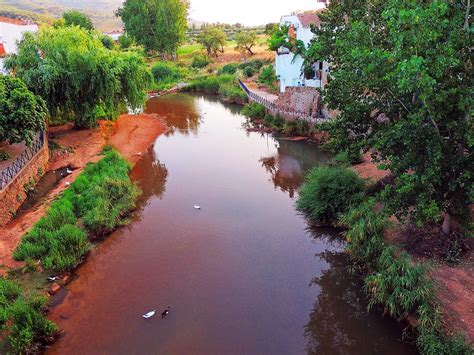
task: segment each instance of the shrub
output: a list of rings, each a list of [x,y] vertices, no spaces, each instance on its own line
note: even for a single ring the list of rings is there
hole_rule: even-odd
[[[219,95],[225,99],[230,102],[242,104],[245,104],[248,100],[248,98],[244,91],[234,82],[230,82],[232,83],[224,83],[220,85],[219,91]]]
[[[291,121],[286,121],[283,126],[283,130],[285,134],[290,135],[294,135],[305,136],[309,134],[310,132],[310,125],[308,122],[301,120],[289,120]]]
[[[266,112],[266,107],[262,105],[255,102],[252,102],[244,107],[242,110],[242,114],[248,117],[255,119],[261,119],[265,118]]]
[[[7,161],[10,159],[11,159],[11,155],[7,152],[3,151],[0,151],[0,162]]]
[[[12,347],[16,353],[36,353],[38,349],[38,343],[42,342],[46,337],[51,337],[56,333],[57,329],[56,325],[44,317],[43,310],[46,299],[42,298],[25,298],[18,283],[0,277],[0,330],[8,332],[8,338]]]
[[[224,74],[231,75],[235,75],[239,67],[239,63],[231,63],[224,65],[218,72],[219,75],[226,75]]]
[[[297,208],[307,216],[312,223],[319,224],[330,224],[336,222],[341,214],[345,213],[354,205],[361,202],[364,195],[364,181],[358,177],[356,173],[348,169],[337,167],[315,167],[308,175],[305,183],[300,190],[299,197],[297,203]]]
[[[267,86],[272,89],[276,89],[275,82],[277,81],[277,77],[276,77],[273,65],[269,65],[265,67],[264,67],[261,72],[258,79],[258,82]]]
[[[202,92],[215,95],[219,94],[221,86],[232,84],[230,85],[236,85],[235,82],[236,78],[232,75],[218,75],[220,76],[212,75],[208,75],[206,76],[201,76],[196,78],[188,85],[186,89],[190,91],[195,91]]]
[[[207,67],[211,62],[208,56],[207,56],[203,54],[197,54],[193,56],[192,61],[191,67],[198,69],[201,69]]]
[[[161,83],[181,79],[181,73],[178,67],[172,62],[168,62],[160,61],[161,62],[156,62],[153,66],[151,70],[153,77],[157,83]]]

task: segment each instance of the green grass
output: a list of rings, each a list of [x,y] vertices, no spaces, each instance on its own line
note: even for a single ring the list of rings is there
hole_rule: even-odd
[[[73,269],[79,265],[91,248],[89,237],[95,238],[104,236],[120,226],[127,223],[126,217],[135,207],[135,200],[139,194],[139,190],[131,181],[129,177],[130,166],[114,149],[105,153],[105,157],[97,163],[89,164],[68,190],[64,192],[60,199],[52,204],[47,213],[24,237],[14,253],[14,258],[19,261],[40,260],[44,268],[59,271],[67,271]]]
[[[186,90],[188,91],[201,92],[213,95],[218,95],[228,101],[234,103],[243,104],[247,102],[247,96],[239,86],[235,75],[203,75],[205,76],[200,76],[191,81]]]
[[[186,44],[180,47],[179,47],[177,52],[178,58],[183,57],[189,57],[193,55],[193,54],[197,54],[203,52],[202,46],[198,44]]]

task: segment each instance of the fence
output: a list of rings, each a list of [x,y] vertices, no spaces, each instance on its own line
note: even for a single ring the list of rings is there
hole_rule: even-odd
[[[323,116],[318,113],[318,117],[313,117],[306,112],[298,110],[289,110],[281,107],[252,91],[239,79],[239,84],[242,89],[252,101],[256,102],[266,107],[266,109],[270,111],[271,114],[275,115],[279,115],[285,118],[292,119],[299,119],[304,120],[311,123],[320,123],[327,122],[329,119]]]
[[[6,168],[0,172],[0,191],[2,191],[21,171],[37,154],[44,146],[45,142],[44,135],[44,131],[37,132],[37,134],[30,148],[29,147],[19,156]]]

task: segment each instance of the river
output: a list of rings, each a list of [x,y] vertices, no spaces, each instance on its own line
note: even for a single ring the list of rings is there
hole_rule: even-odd
[[[333,230],[311,230],[304,219],[294,208],[297,191],[309,169],[326,161],[329,156],[307,142],[292,142],[245,130],[245,118],[239,114],[239,107],[225,104],[215,98],[196,95],[177,94],[149,100],[146,111],[164,116],[172,130],[158,139],[131,173],[144,191],[130,225],[115,232],[94,250],[85,264],[78,269],[74,280],[58,295],[50,316],[66,334],[47,352],[51,354],[381,354],[417,354],[415,347],[401,341],[402,326],[377,312],[366,312],[367,304],[358,279],[347,272],[348,263],[339,234]],[[159,316],[145,320],[141,315],[156,308],[159,313],[169,306],[172,312],[164,320]],[[201,210],[194,209],[194,204],[201,205]]]

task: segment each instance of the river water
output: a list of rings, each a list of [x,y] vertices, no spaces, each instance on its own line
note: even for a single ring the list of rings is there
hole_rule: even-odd
[[[147,152],[132,173],[144,192],[130,225],[113,234],[93,252],[86,263],[78,269],[76,278],[60,295],[50,316],[66,333],[48,352],[52,354],[381,354],[416,354],[414,347],[401,341],[402,326],[389,319],[382,319],[379,312],[368,313],[359,281],[347,272],[348,263],[338,233],[333,230],[312,230],[294,208],[296,192],[307,170],[327,160],[327,155],[305,142],[291,142],[258,133],[248,133],[238,107],[226,105],[214,98],[179,94],[150,100],[146,110],[164,116],[172,129],[167,135],[159,137],[154,148]],[[159,316],[146,320],[141,315],[156,308],[159,313],[169,306],[172,312],[164,320]],[[195,204],[201,205],[201,210],[194,209]]]

